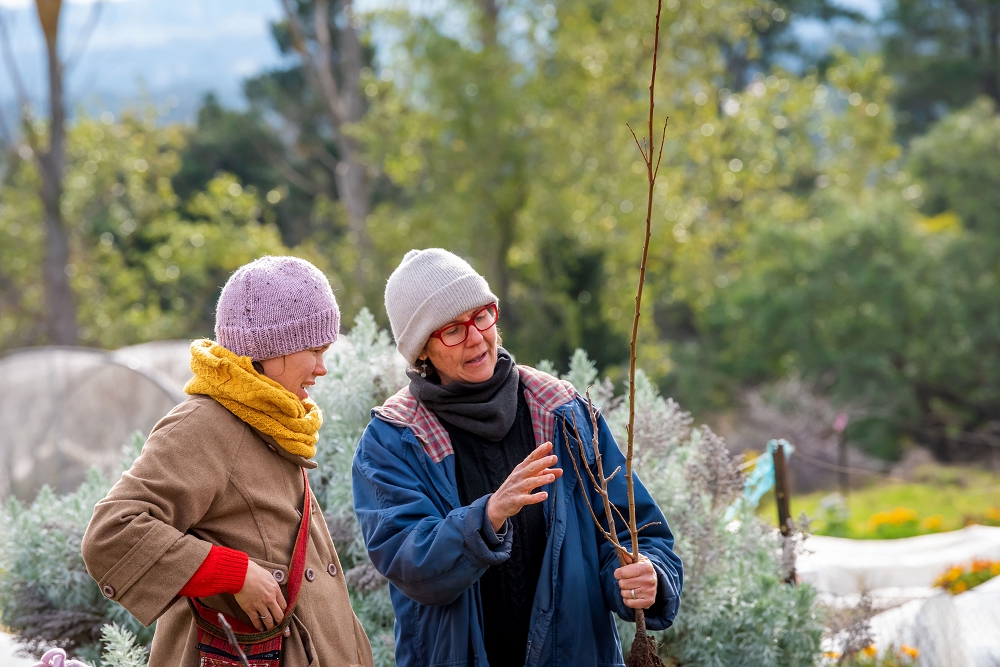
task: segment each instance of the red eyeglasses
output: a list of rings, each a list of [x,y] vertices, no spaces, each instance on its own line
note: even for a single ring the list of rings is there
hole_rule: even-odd
[[[499,312],[496,303],[491,303],[476,311],[469,320],[452,323],[432,333],[431,337],[438,338],[445,346],[450,347],[462,344],[468,337],[469,328],[474,326],[478,331],[483,332],[496,325],[499,318]]]

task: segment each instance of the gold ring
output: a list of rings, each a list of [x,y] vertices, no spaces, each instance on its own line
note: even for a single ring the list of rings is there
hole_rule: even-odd
[[[631,595],[632,599],[636,599],[635,589],[631,589]]]

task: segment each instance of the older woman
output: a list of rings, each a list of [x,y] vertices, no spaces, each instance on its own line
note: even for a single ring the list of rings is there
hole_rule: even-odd
[[[398,350],[412,366],[409,385],[376,409],[356,451],[353,471],[355,508],[373,565],[388,578],[396,620],[396,658],[398,667],[474,665],[495,667],[623,665],[613,614],[634,621],[634,609],[645,609],[647,628],[669,628],[678,609],[683,572],[665,519],[641,483],[635,484],[638,523],[653,524],[639,536],[641,561],[621,566],[613,548],[597,532],[583,494],[598,511],[603,506],[593,489],[556,465],[572,451],[563,434],[577,429],[593,465],[591,418],[586,403],[569,384],[527,366],[518,366],[500,345],[498,300],[482,277],[460,258],[440,248],[409,252],[387,282],[385,302]],[[597,418],[597,438],[606,471],[625,463],[603,418]],[[626,483],[621,473],[609,485],[611,501],[627,515]],[[618,521],[619,536],[626,542],[627,528]]]
[[[97,506],[83,541],[83,554],[88,568],[106,597],[117,601],[146,626],[157,620],[149,667],[241,665],[241,650],[255,667],[373,665],[369,640],[353,612],[337,553],[319,508],[311,497],[305,471],[311,467],[322,416],[307,391],[326,371],[322,355],[338,337],[339,310],[326,277],[310,263],[293,257],[266,257],[239,268],[225,285],[219,300],[215,330],[218,342],[200,340],[191,344],[193,378],[185,389],[192,396],[158,422],[135,462]]]

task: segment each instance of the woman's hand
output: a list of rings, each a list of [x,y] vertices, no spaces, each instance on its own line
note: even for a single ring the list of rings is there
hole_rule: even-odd
[[[656,599],[658,577],[652,564],[647,557],[639,553],[639,563],[633,563],[629,554],[624,553],[625,565],[615,570],[614,575],[619,583],[624,604],[628,607],[635,609],[646,609],[652,606]]]
[[[494,530],[500,530],[507,518],[516,515],[524,506],[542,502],[548,497],[546,492],[532,493],[536,488],[553,482],[562,475],[562,469],[550,467],[557,463],[557,456],[550,454],[553,447],[552,442],[546,442],[535,449],[521,463],[517,465],[497,491],[490,498],[487,505],[487,514]]]
[[[235,596],[236,600],[249,617],[255,628],[259,631],[269,630],[283,621],[286,603],[279,585],[275,580],[272,574],[252,561],[249,560],[247,572],[243,587]]]

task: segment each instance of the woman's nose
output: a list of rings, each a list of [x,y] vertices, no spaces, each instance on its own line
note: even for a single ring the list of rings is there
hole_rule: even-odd
[[[479,344],[484,338],[481,332],[474,326],[468,326],[468,333],[466,341],[466,346],[473,347]]]

